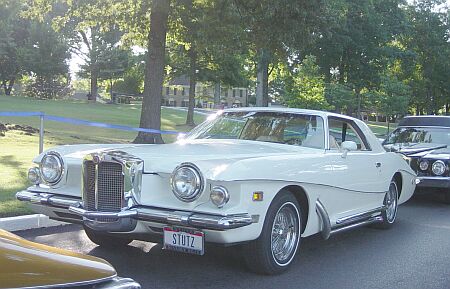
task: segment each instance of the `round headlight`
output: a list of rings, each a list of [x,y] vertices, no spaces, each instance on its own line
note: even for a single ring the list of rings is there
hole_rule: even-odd
[[[185,163],[177,167],[172,174],[171,179],[171,184],[172,190],[175,196],[179,199],[186,202],[191,202],[197,199],[202,191],[204,186],[203,181],[203,177],[200,172],[198,168],[193,164],[189,163]]]
[[[28,179],[30,182],[31,183],[35,185],[38,185],[40,181],[40,173],[39,168],[35,167],[31,168],[30,168],[28,172]]]
[[[49,184],[54,184],[58,183],[61,179],[63,172],[63,163],[62,159],[59,154],[58,154],[54,152],[48,152],[42,159],[40,165],[40,170],[41,176],[44,181]]]
[[[220,208],[224,206],[229,200],[230,197],[228,192],[226,188],[221,186],[215,186],[211,189],[210,198],[213,204]]]
[[[440,175],[444,174],[446,170],[446,166],[444,162],[440,160],[436,161],[435,161],[432,166],[432,170],[435,175]]]
[[[419,164],[419,168],[423,171],[426,171],[428,169],[429,165],[429,164],[427,160],[421,160]]]

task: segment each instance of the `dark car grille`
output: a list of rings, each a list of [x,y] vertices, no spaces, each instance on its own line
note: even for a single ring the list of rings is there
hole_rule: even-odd
[[[83,165],[84,169],[84,178],[83,201],[85,209],[93,211],[113,212],[117,212],[121,210],[124,204],[124,178],[121,164],[112,162],[101,162],[96,166],[92,160],[86,160]]]

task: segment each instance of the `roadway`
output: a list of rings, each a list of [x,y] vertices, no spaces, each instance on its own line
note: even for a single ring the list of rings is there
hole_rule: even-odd
[[[405,289],[450,288],[450,205],[443,204],[428,196],[413,199],[400,207],[396,224],[391,230],[380,230],[372,228],[362,228],[334,236],[326,241],[316,235],[302,240],[300,251],[289,271],[279,276],[260,276],[247,271],[239,254],[239,248],[207,247],[205,256],[195,256],[162,250],[160,245],[148,242],[134,241],[122,250],[110,250],[98,247],[89,241],[79,225],[71,225],[18,232],[24,238],[42,243],[104,258],[114,265],[120,276],[132,278],[141,283],[145,289],[162,288],[243,288],[247,289],[282,288],[320,289],[381,288]]]

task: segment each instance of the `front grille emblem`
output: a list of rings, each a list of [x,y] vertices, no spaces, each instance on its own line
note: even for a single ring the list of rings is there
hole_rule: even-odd
[[[93,155],[93,163],[95,164],[99,164],[100,162],[100,157],[97,155]]]

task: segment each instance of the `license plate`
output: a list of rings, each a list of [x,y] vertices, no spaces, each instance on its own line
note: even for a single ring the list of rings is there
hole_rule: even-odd
[[[199,255],[204,255],[204,233],[194,230],[185,228],[169,227],[164,227],[164,249]]]

